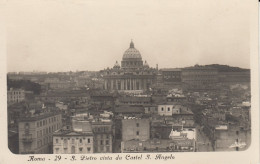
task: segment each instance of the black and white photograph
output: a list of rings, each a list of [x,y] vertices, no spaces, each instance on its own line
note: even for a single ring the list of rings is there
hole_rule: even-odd
[[[6,82],[4,86],[5,106],[1,109],[7,113],[1,126],[5,126],[6,150],[19,160],[17,155],[33,161],[34,155],[58,155],[56,160],[65,160],[65,155],[76,155],[78,161],[102,155],[104,160],[111,160],[109,155],[123,155],[124,160],[150,160],[150,154],[156,155],[155,160],[176,158],[172,155],[193,155],[207,153],[218,156],[218,153],[251,153],[259,147],[258,137],[259,121],[258,55],[256,23],[255,11],[250,2],[235,0],[162,0],[34,0],[9,0],[3,3],[5,7],[5,26],[6,70],[3,74]],[[255,161],[252,156],[248,156],[248,163]]]

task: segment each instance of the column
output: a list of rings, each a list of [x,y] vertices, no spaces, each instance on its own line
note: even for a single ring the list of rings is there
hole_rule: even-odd
[[[146,83],[147,83],[146,79],[143,80],[144,84],[144,88],[142,89],[147,90],[147,86]]]
[[[109,91],[111,88],[110,83],[111,85],[110,79],[108,79],[107,85],[108,83],[107,88]]]
[[[107,79],[105,79],[104,88],[106,91],[107,89]]]
[[[143,79],[140,79],[141,84],[140,82],[141,86],[140,89],[143,90],[144,88]]]
[[[137,79],[137,85],[136,83],[137,87],[137,90],[140,90],[140,79]]]
[[[125,79],[122,79],[122,90],[125,90]]]
[[[136,90],[136,79],[134,79],[134,88],[132,89]]]
[[[132,79],[129,79],[130,83],[130,90],[132,90]]]
[[[124,79],[124,90],[127,90],[127,79]]]
[[[124,90],[124,89],[123,86],[124,88],[123,83],[123,79],[121,79],[121,89],[119,90]]]

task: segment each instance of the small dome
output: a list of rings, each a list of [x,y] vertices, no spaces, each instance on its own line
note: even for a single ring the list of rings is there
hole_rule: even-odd
[[[125,51],[123,56],[123,60],[128,59],[142,59],[140,52],[136,49],[135,50],[134,44],[131,40],[130,47],[130,48]]]
[[[113,68],[120,68],[120,64],[119,66],[118,62],[117,60]]]
[[[149,66],[147,62],[148,61],[145,61],[144,66],[145,68],[149,68]]]

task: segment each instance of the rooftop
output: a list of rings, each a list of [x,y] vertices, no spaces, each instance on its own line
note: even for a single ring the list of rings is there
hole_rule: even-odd
[[[120,106],[115,108],[115,113],[144,113],[144,107],[140,106]]]
[[[59,115],[62,113],[58,110],[52,110],[46,111],[48,110],[44,110],[41,112],[36,114],[28,113],[23,115],[19,118],[19,122],[30,121],[36,121],[50,117],[57,115]]]
[[[91,132],[77,132],[70,130],[65,130],[61,129],[56,131],[53,133],[53,136],[91,136],[94,134]]]

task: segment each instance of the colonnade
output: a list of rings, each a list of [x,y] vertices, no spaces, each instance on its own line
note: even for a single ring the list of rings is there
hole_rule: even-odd
[[[150,83],[150,79],[132,78],[127,78],[123,79],[105,79],[104,89],[105,88],[107,90],[146,90],[148,86]]]

